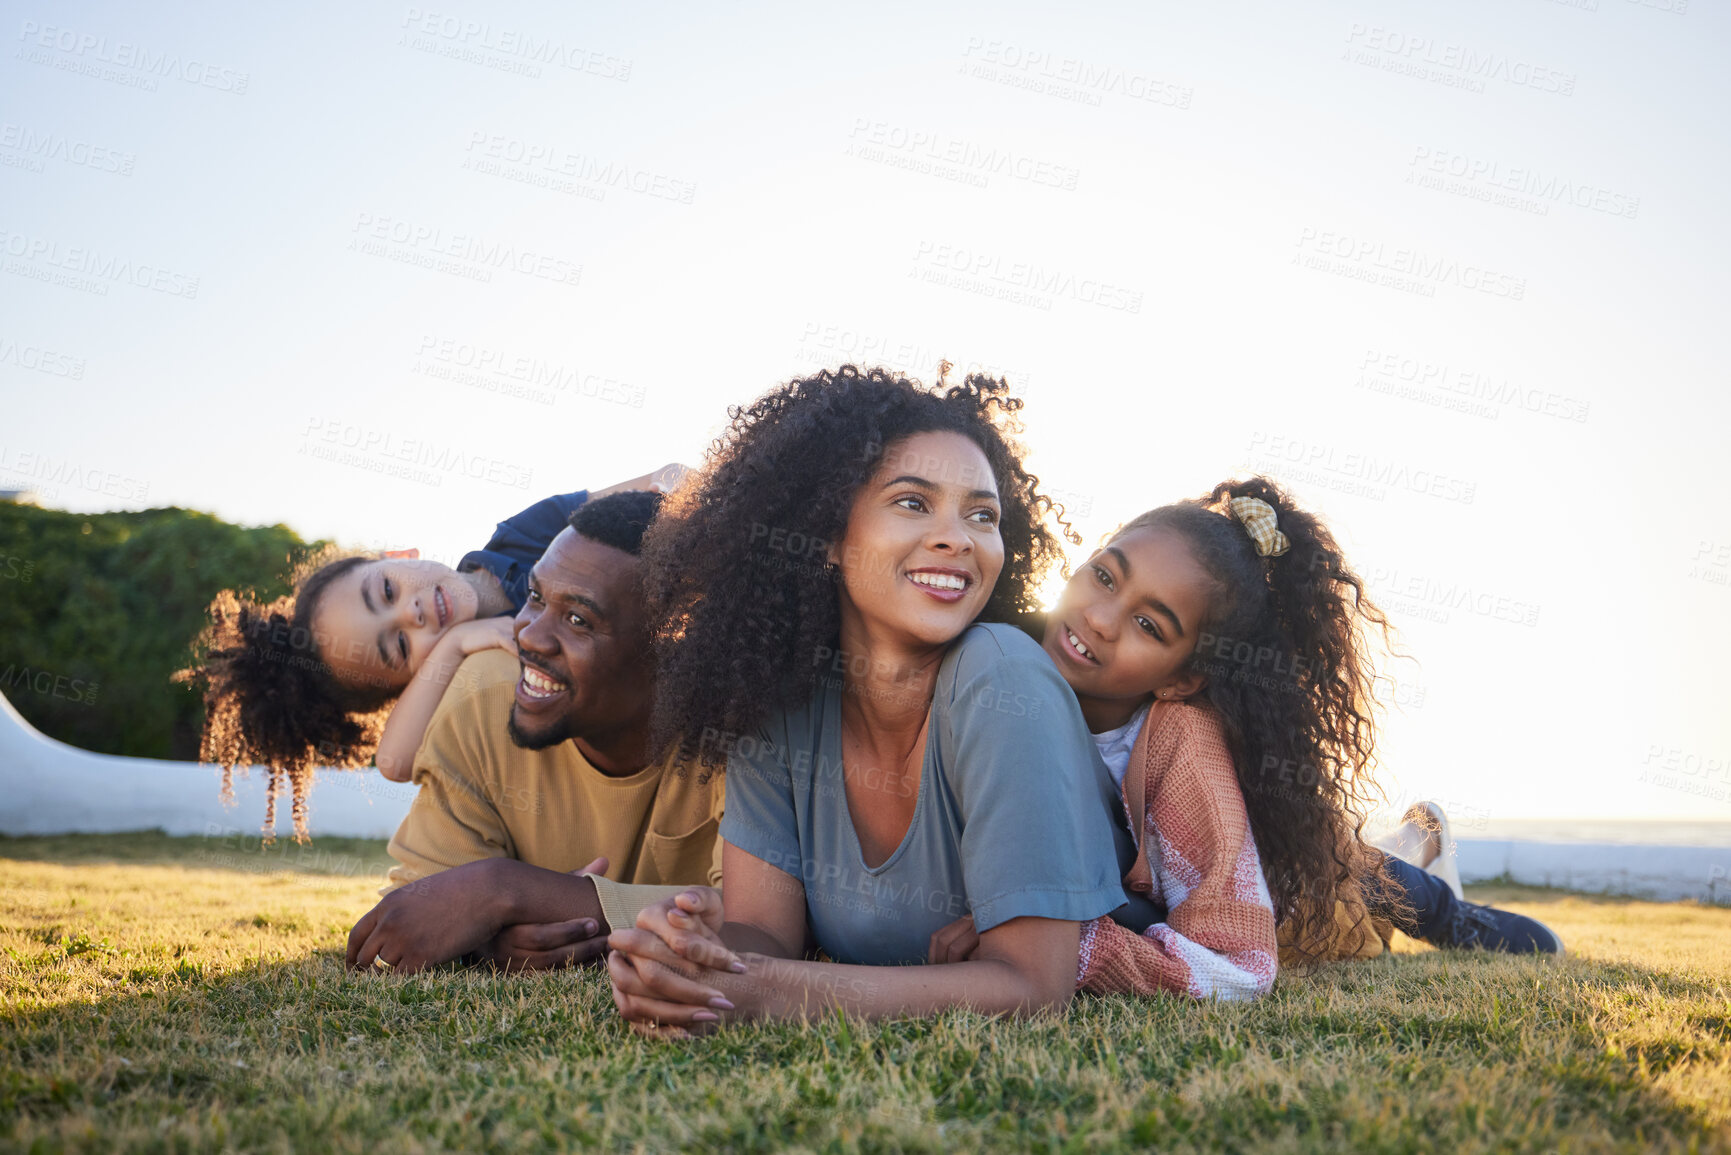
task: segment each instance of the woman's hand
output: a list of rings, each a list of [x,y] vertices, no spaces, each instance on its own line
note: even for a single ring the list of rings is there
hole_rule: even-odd
[[[679,486],[692,471],[690,467],[676,462],[664,465],[649,475],[652,479],[650,486],[651,490],[665,494],[670,493]]]
[[[722,974],[744,974],[747,966],[722,942],[719,932],[724,920],[722,895],[712,888],[696,887],[640,911],[635,928],[615,931],[608,941],[614,952],[607,958],[615,1003],[622,1016],[643,1033],[670,1035],[709,1031],[721,1019],[717,1012],[735,1010],[735,1004],[711,982]]]
[[[928,959],[929,964],[942,964],[969,961],[981,941],[972,918],[969,914],[960,918],[934,932],[929,944]]]
[[[619,492],[632,490],[668,493],[678,486],[692,470],[686,466],[674,461],[645,474],[601,489],[589,491],[590,501]]]

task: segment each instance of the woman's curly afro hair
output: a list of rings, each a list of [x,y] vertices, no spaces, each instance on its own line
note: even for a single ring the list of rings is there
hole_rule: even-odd
[[[1078,540],[1022,463],[1017,412],[1022,404],[1003,381],[975,374],[952,386],[945,364],[931,388],[877,367],[866,371],[850,365],[779,385],[749,405],[729,407],[730,425],[712,445],[701,473],[672,494],[643,542],[644,589],[655,631],[658,679],[653,735],[654,746],[711,768],[722,762],[723,736],[753,733],[775,711],[809,701],[838,643],[840,616],[837,571],[827,563],[828,547],[844,538],[855,495],[895,443],[922,432],[956,432],[978,444],[990,464],[1000,498],[1005,564],[980,619],[1019,623],[1035,610],[1037,586],[1053,564],[1062,562],[1062,546],[1046,521],[1052,517],[1070,540]]]
[[[397,696],[395,689],[347,685],[338,681],[320,655],[312,623],[322,595],[330,583],[369,559],[363,556],[333,557],[327,552],[297,568],[294,596],[263,605],[231,591],[220,592],[208,608],[209,622],[194,645],[194,664],[176,677],[203,685],[205,719],[200,758],[223,767],[223,797],[232,798],[233,767],[263,765],[270,772],[264,828],[267,835],[274,829],[277,797],[286,786],[290,789],[296,841],[306,839],[306,800],[316,766],[355,767],[366,765],[375,751],[383,719],[381,710]]]

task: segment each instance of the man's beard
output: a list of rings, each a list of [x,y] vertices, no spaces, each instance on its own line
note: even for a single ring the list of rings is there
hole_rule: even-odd
[[[542,750],[559,744],[573,737],[568,718],[562,717],[544,732],[536,733],[528,733],[519,727],[516,718],[516,709],[514,705],[508,718],[507,730],[509,737],[516,746],[530,750]]]

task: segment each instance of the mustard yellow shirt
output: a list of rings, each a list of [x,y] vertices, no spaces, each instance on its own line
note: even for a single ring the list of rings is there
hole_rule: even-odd
[[[448,868],[484,858],[508,857],[560,872],[576,871],[603,854],[611,861],[605,879],[597,878],[597,889],[611,926],[630,926],[637,910],[686,884],[720,885],[721,843],[717,835],[724,804],[724,779],[719,774],[700,786],[695,771],[677,767],[670,759],[625,777],[608,777],[590,764],[572,740],[541,750],[525,750],[512,742],[506,729],[520,667],[514,655],[487,649],[464,660],[436,710],[415,759],[412,777],[420,792],[387,848],[395,860],[386,891]],[[655,892],[608,886],[605,880],[665,888]]]

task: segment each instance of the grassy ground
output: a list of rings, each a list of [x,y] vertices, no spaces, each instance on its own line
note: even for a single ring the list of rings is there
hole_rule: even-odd
[[[1424,1151],[1477,1150],[1731,1150],[1731,910],[1506,888],[1476,894],[1545,919],[1566,938],[1572,956],[1561,964],[1436,952],[1409,944],[1395,957],[1282,977],[1274,995],[1250,1006],[1081,998],[1065,1017],[1016,1025],[960,1014],[934,1020],[741,1028],[702,1043],[654,1044],[623,1031],[594,972],[527,977],[448,972],[413,978],[345,975],[340,955],[349,925],[369,906],[384,861],[382,843],[320,839],[313,849],[126,834],[0,841],[0,1150],[542,1151],[567,1148],[891,1151],[1198,1149]]]

